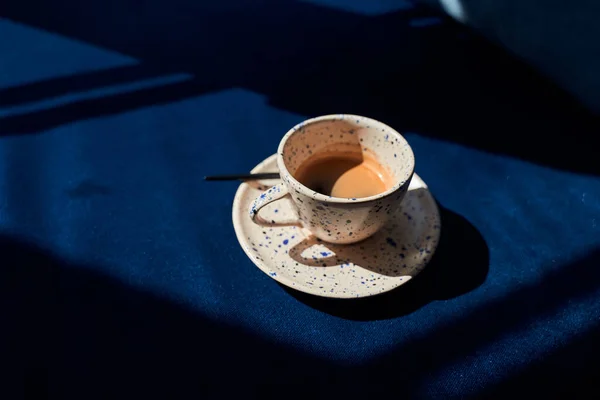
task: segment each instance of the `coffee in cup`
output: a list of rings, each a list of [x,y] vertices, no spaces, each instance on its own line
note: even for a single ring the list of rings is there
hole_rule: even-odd
[[[319,193],[333,197],[346,198],[360,198],[372,196],[382,193],[392,187],[394,182],[393,178],[386,168],[379,163],[374,156],[366,152],[343,153],[332,150],[318,153],[310,157],[300,165],[294,176],[298,182]]]

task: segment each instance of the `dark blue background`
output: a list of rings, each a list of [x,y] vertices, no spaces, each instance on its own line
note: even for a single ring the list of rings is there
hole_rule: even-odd
[[[308,383],[293,394],[320,397],[391,395],[436,398],[504,395],[511,392],[570,397],[595,388],[600,350],[600,164],[597,159],[598,120],[518,60],[435,13],[403,1],[265,0],[212,2],[184,0],[55,0],[9,0],[0,7],[0,236],[0,357],[4,397],[47,392],[57,398],[157,396],[289,396],[285,390],[254,387],[253,383]],[[435,259],[416,280],[384,296],[359,301],[325,300],[291,292],[264,275],[247,258],[237,243],[230,219],[236,183],[205,183],[204,174],[245,172],[273,152],[286,130],[307,117],[337,112],[362,114],[381,120],[405,133],[416,154],[418,174],[427,182],[442,207],[443,236]],[[340,383],[337,388],[315,388],[313,383]],[[214,391],[201,386],[209,382],[226,384]]]

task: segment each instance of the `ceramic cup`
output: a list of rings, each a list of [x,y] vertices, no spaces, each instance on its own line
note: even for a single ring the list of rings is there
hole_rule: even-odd
[[[256,224],[264,226],[285,226],[296,225],[304,228],[323,241],[341,244],[355,243],[371,236],[386,224],[391,214],[397,211],[408,189],[414,170],[414,154],[407,141],[397,131],[378,121],[360,116],[344,114],[322,116],[304,121],[287,132],[279,144],[277,155],[277,162],[282,182],[272,187],[255,199],[249,209],[250,216]],[[395,183],[384,192],[373,196],[360,198],[341,198],[328,196],[314,191],[297,181],[294,175],[300,165],[315,153],[335,151],[367,152],[379,162],[392,176]],[[292,200],[297,216],[292,219],[282,220],[265,219],[259,214],[262,208],[287,196]]]

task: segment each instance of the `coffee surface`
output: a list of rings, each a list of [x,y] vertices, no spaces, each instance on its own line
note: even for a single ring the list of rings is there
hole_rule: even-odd
[[[369,197],[384,192],[393,185],[393,179],[387,170],[372,157],[363,153],[344,153],[328,152],[314,155],[301,164],[293,176],[302,184],[315,191],[332,197],[351,198]]]

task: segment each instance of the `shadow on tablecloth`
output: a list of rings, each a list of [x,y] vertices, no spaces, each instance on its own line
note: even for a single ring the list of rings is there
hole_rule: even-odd
[[[309,116],[339,112],[362,114],[381,120],[401,131],[444,139],[566,170],[598,174],[594,141],[600,128],[598,118],[585,110],[568,95],[518,60],[437,12],[421,7],[406,8],[381,15],[366,15],[340,8],[293,0],[194,2],[183,0],[143,2],[143,7],[133,0],[96,1],[83,3],[75,0],[53,1],[24,0],[9,2],[0,11],[4,17],[134,57],[140,64],[55,78],[0,90],[0,106],[11,107],[64,95],[179,74],[188,74],[188,79],[68,103],[29,112],[10,114],[0,119],[0,135],[38,133],[63,124],[191,98],[232,88],[241,88],[265,95],[275,107]],[[42,68],[37,59],[24,64],[27,68]]]
[[[284,290],[305,304],[332,315],[351,320],[374,320],[394,318],[409,314],[434,301],[451,299],[474,290],[484,283],[489,269],[489,249],[484,239],[477,229],[462,216],[443,207],[439,206],[442,224],[440,240],[438,247],[432,259],[425,269],[409,282],[392,291],[372,297],[359,299],[333,299],[314,296],[283,286]]]
[[[597,291],[600,286],[600,250],[549,275],[536,285],[522,287],[503,297],[475,307],[449,324],[445,324],[417,338],[399,343],[395,349],[381,358],[357,364],[343,364],[267,341],[243,329],[216,322],[175,302],[125,285],[96,272],[89,266],[68,262],[28,242],[0,235],[0,254],[2,265],[0,272],[0,354],[4,372],[1,393],[3,398],[13,398],[23,394],[33,398],[108,398],[200,396],[204,398],[219,398],[231,394],[268,398],[281,395],[277,388],[257,387],[256,383],[312,382],[308,388],[298,388],[297,393],[308,395],[319,389],[317,397],[382,395],[400,387],[404,396],[414,393],[427,378],[462,361],[504,335],[527,326],[534,318],[554,313],[562,304]],[[492,395],[504,395],[516,391],[553,397],[597,393],[594,377],[598,376],[600,345],[597,340],[600,328],[597,324],[565,347],[559,347],[538,358],[538,362],[516,376],[497,385],[483,387]],[[221,384],[214,389],[201,386],[210,382]],[[325,383],[337,383],[341,386],[314,387]],[[514,348],[520,353],[529,349]]]

